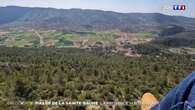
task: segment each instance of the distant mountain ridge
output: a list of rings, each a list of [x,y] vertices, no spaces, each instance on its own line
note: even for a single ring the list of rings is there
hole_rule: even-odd
[[[170,16],[157,13],[121,13],[108,11],[94,10],[71,9],[64,9],[42,8],[32,8],[12,6],[7,6],[9,7],[0,7],[0,27],[1,29],[26,27],[33,28],[42,28],[53,29],[76,30],[107,30],[118,29],[124,31],[136,32],[143,31],[157,32],[161,29],[170,27],[171,26],[176,26],[185,28],[187,30],[195,30],[195,18],[190,18],[179,16]]]

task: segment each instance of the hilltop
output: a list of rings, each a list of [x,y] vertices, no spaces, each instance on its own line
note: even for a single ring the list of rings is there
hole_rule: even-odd
[[[9,28],[25,28],[29,27],[27,28],[61,29],[70,31],[71,30],[75,31],[82,30],[109,30],[118,29],[122,31],[135,32],[146,31],[155,32],[159,32],[159,30],[161,30],[170,26],[176,26],[185,28],[187,30],[194,30],[195,28],[195,19],[179,16],[171,16],[165,15],[158,13],[119,13],[115,12],[98,10],[70,9],[65,9],[43,8],[31,8],[25,7],[10,6],[6,7],[0,7],[0,16],[1,14],[0,23],[0,27],[4,29]]]

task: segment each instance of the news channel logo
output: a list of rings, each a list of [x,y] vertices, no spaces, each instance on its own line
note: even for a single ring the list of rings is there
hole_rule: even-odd
[[[185,11],[187,9],[186,5],[166,5],[162,7],[162,10],[167,10],[172,11],[170,10],[177,11]]]
[[[173,5],[173,10],[181,10],[185,11],[186,9],[186,5]]]

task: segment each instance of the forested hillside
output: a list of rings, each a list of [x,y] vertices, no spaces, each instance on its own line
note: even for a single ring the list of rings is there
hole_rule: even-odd
[[[7,7],[0,7],[0,14],[1,16],[0,21],[0,25],[1,29],[20,28],[25,29],[23,28],[54,29],[61,29],[70,31],[71,30],[75,31],[82,30],[109,30],[118,29],[122,31],[129,32],[158,32],[162,30],[166,29],[171,26],[178,26],[179,28],[183,28],[187,30],[194,30],[195,28],[195,19],[179,16],[170,16],[157,13],[120,13],[108,11],[94,10],[71,9],[64,9],[42,8],[32,8],[22,7],[11,6]]]
[[[150,91],[160,99],[194,69],[195,65],[194,61],[195,57],[194,55],[181,55],[171,54],[151,55],[147,55],[137,58],[132,58],[116,55],[99,54],[102,52],[88,52],[84,50],[69,48],[71,49],[38,48],[40,49],[32,48],[33,49],[25,48],[9,48],[1,47],[0,51],[0,108],[3,110],[25,110],[30,107],[33,110],[46,110],[45,106],[34,106],[30,105],[22,106],[17,105],[15,106],[7,106],[6,102],[13,101],[33,101],[42,99],[43,100],[54,100],[93,101],[135,101],[139,100],[143,93]],[[62,106],[56,110],[67,110],[76,109],[83,110],[76,106],[72,107],[68,106]],[[126,110],[138,110],[140,106],[134,106],[126,107]],[[122,110],[122,106],[117,109]]]
[[[79,106],[39,106],[32,103],[34,101],[46,100],[53,101],[95,101],[99,102],[108,101],[115,102],[119,101],[124,102],[139,102],[142,95],[146,92],[151,92],[160,100],[174,87],[184,78],[195,69],[195,18],[191,18],[179,16],[172,16],[156,13],[121,13],[108,11],[80,9],[64,9],[42,8],[31,8],[23,7],[9,6],[7,7],[0,7],[0,110],[84,110],[87,105]],[[140,110],[138,103],[133,105],[116,107],[116,110]],[[105,106],[101,106],[101,110],[107,110]],[[28,103],[21,105],[23,101]]]

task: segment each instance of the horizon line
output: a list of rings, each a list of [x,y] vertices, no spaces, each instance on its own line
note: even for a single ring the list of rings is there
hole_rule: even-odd
[[[63,10],[75,10],[73,9],[78,10],[84,10],[85,11],[86,10],[97,11],[112,12],[122,14],[159,14],[167,16],[178,17],[183,17],[195,19],[195,17],[189,16],[175,15],[167,14],[159,12],[122,12],[111,10],[98,9],[94,9],[88,8],[90,9],[86,8],[63,8],[49,7],[43,7],[29,6],[22,6],[12,5],[8,5],[6,6],[0,6],[0,8],[12,7],[27,8],[35,8],[44,9],[48,9]]]

